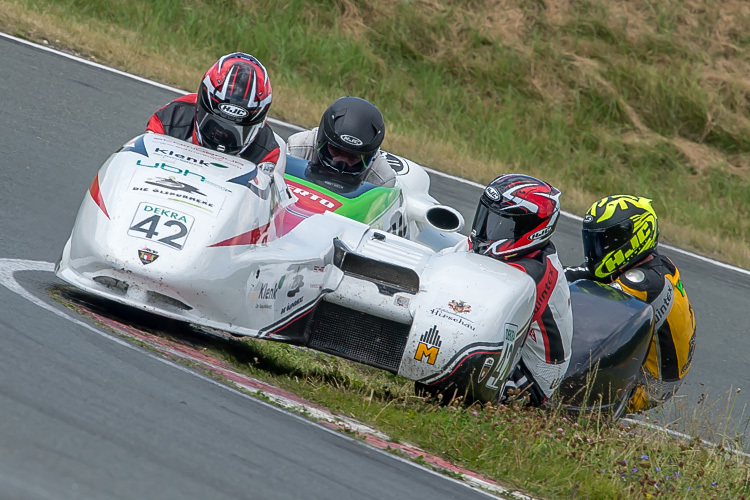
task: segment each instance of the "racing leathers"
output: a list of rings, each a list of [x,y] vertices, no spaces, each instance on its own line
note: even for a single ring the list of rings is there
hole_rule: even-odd
[[[689,370],[695,347],[695,335],[696,325],[694,313],[682,283],[679,271],[671,260],[655,250],[640,263],[624,272],[608,285],[623,291],[652,305],[654,312],[654,336],[643,367],[641,380],[632,394],[628,408],[630,412],[648,409],[663,403],[672,397],[679,387]],[[595,279],[585,266],[565,268],[565,276],[571,282],[580,279]]]
[[[573,323],[569,287],[554,245],[551,241],[544,246],[521,257],[503,262],[528,274],[536,283],[536,297],[530,327],[521,351],[519,362],[510,372],[501,394],[501,400],[515,399],[527,397],[529,405],[540,406],[549,400],[558,387],[568,367],[570,361],[573,330]],[[448,251],[471,251],[471,242],[467,238]]]
[[[315,161],[317,157],[317,153],[315,149],[316,139],[318,131],[318,126],[313,129],[296,133],[288,137],[287,142],[287,151],[290,155],[310,161]],[[395,174],[385,158],[380,152],[378,152],[367,169],[362,180],[377,186],[390,187],[395,187]]]
[[[197,93],[192,93],[176,99],[156,111],[148,121],[146,131],[167,135],[199,145],[194,128]],[[267,122],[260,130],[254,140],[239,156],[244,159],[254,163],[263,171],[270,175],[274,171],[283,176],[285,171],[286,164],[285,145],[284,140],[272,130]]]

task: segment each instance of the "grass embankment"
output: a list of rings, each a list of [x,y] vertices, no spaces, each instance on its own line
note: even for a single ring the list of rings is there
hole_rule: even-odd
[[[564,209],[581,214],[592,201],[608,194],[627,192],[652,197],[662,225],[662,240],[750,268],[750,29],[750,6],[741,0],[591,1],[524,2],[519,0],[421,1],[378,0],[258,1],[228,0],[0,0],[0,29],[35,40],[42,38],[114,66],[185,89],[194,89],[206,68],[222,53],[241,49],[257,55],[269,69],[275,89],[273,115],[307,126],[315,125],[328,103],[346,93],[371,99],[384,111],[388,126],[385,148],[442,170],[484,183],[502,172],[518,171],[544,178],[562,189]]]
[[[442,1],[280,1],[200,0],[0,0],[0,29],[19,36],[49,42],[110,65],[186,89],[194,89],[206,68],[222,53],[241,49],[257,55],[270,69],[275,91],[273,115],[304,125],[314,125],[328,103],[343,94],[355,94],[370,99],[383,110],[389,125],[385,148],[448,172],[485,182],[501,172],[520,171],[544,178],[562,188],[566,210],[581,213],[593,199],[612,193],[629,192],[652,197],[661,219],[663,239],[750,268],[748,204],[750,198],[749,39],[750,11],[745,2],[661,1],[600,2]],[[397,377],[271,343],[248,341],[225,352],[236,366],[315,401],[505,483],[544,497],[615,498],[741,498],[748,495],[748,464],[723,450],[607,424],[595,414],[574,418],[514,408],[440,408],[412,396],[412,385]]]

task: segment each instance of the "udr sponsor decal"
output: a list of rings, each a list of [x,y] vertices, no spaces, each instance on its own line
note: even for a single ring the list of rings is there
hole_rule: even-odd
[[[431,365],[435,364],[442,343],[436,324],[431,328],[422,334],[414,357],[418,361],[422,361],[426,356],[427,363]]]

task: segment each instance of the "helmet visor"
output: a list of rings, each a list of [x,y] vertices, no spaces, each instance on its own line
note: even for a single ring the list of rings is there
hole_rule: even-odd
[[[479,205],[474,220],[472,231],[477,239],[483,241],[495,241],[502,240],[517,239],[534,230],[539,222],[539,220],[536,214],[500,214],[493,211],[482,200]]]
[[[582,234],[584,250],[584,254],[590,262],[599,264],[610,253],[626,244],[632,237],[632,222],[628,219],[610,227],[598,229],[583,229]]]
[[[326,140],[318,150],[319,161],[324,165],[340,173],[350,175],[360,175],[369,167],[375,155],[373,154],[366,156],[348,152],[334,146]]]
[[[240,125],[229,120],[213,114],[205,110],[202,106],[198,106],[196,112],[196,125],[203,145],[224,153],[233,154],[237,153],[253,141],[259,131],[264,125],[264,121],[251,125]]]

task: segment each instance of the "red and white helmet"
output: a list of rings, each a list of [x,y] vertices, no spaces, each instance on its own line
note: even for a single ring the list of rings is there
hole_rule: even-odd
[[[476,211],[470,238],[472,251],[503,260],[521,256],[546,245],[555,229],[560,211],[559,190],[540,180],[529,176],[518,174],[508,174],[496,178],[485,188]]]
[[[198,144],[229,154],[240,154],[251,144],[260,130],[264,126],[272,101],[272,89],[266,69],[256,58],[248,54],[238,52],[223,56],[206,72],[198,90],[195,119],[195,133]]]

